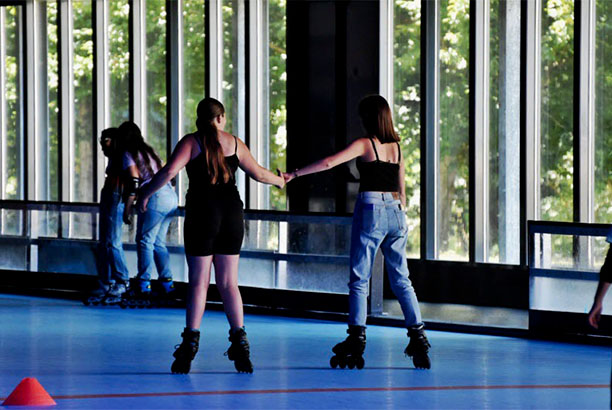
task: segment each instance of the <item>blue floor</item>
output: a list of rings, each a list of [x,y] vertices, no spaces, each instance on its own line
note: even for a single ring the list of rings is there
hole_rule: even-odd
[[[85,307],[74,301],[0,295],[0,397],[7,397],[23,377],[36,377],[57,402],[57,409],[88,408],[120,409],[229,408],[493,408],[555,408],[609,408],[610,348],[432,331],[428,335],[432,344],[432,370],[415,370],[403,354],[407,339],[403,329],[370,326],[367,333],[366,366],[363,370],[332,370],[328,365],[331,347],[345,337],[345,325],[341,323],[250,315],[246,319],[255,371],[252,375],[238,374],[223,354],[228,347],[226,318],[222,312],[210,311],[205,314],[200,351],[189,375],[170,375],[171,354],[184,324],[184,311],[179,309],[123,310],[111,307]]]

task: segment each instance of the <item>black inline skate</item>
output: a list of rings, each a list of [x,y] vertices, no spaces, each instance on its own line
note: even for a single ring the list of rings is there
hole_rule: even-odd
[[[91,292],[83,298],[83,303],[85,306],[94,305],[98,305],[102,303],[110,289],[110,285],[100,283],[99,287]]]
[[[363,356],[365,350],[366,344],[365,326],[361,326],[349,325],[347,332],[349,335],[343,342],[339,343],[332,348],[332,351],[336,354],[330,358],[330,366],[333,368],[339,367],[343,369],[348,366],[349,370],[355,368],[362,369],[365,363]]]
[[[236,329],[231,329],[229,332],[229,341],[232,343],[225,354],[230,359],[228,360],[234,361],[234,366],[239,373],[253,373],[253,366],[250,360],[250,347],[244,327]]]
[[[151,307],[152,299],[151,282],[148,280],[144,280],[137,278],[132,278],[130,281],[130,286],[128,291],[124,293],[120,305],[123,308],[140,308]]]
[[[173,355],[175,359],[171,367],[172,374],[188,374],[191,367],[191,363],[199,349],[200,332],[185,328],[181,335],[183,339],[182,344],[175,346],[175,351]]]
[[[430,359],[428,355],[428,351],[431,346],[425,334],[424,327],[423,325],[418,325],[420,326],[408,328],[408,335],[410,339],[409,343],[404,352],[406,356],[411,356],[415,367],[419,369],[430,369],[431,365]]]
[[[160,279],[154,282],[153,287],[153,293],[152,304],[158,307],[173,307],[177,306],[180,302],[178,298],[178,292],[177,292],[172,278],[167,278],[163,279]]]

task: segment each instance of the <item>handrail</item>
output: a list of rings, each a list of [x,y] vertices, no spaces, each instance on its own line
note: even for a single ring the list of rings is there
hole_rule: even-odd
[[[339,225],[350,225],[352,220],[352,214],[344,213],[340,214],[325,212],[312,212],[304,213],[280,211],[268,210],[259,210],[245,209],[245,220],[255,220],[279,222],[304,223],[331,223]],[[95,203],[51,201],[0,200],[0,209],[6,209],[28,211],[76,212],[89,213],[99,213],[99,205]],[[185,207],[181,205],[176,212],[176,216],[185,216]]]
[[[612,224],[594,223],[560,222],[554,221],[544,221],[528,220],[528,234],[530,235],[540,233],[547,234],[570,235],[597,236],[607,236]]]

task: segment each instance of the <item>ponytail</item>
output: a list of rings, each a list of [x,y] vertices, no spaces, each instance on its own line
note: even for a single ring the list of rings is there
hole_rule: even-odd
[[[214,185],[221,181],[228,183],[231,177],[231,172],[225,160],[220,142],[218,138],[218,131],[214,123],[215,119],[225,113],[223,105],[218,100],[208,97],[200,101],[197,108],[197,119],[196,124],[198,131],[198,138],[201,138],[203,145],[206,150],[206,154],[209,176],[210,174],[210,183]]]

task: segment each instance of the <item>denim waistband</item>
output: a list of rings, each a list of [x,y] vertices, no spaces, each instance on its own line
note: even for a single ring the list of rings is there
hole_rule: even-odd
[[[394,192],[360,192],[357,197],[358,200],[364,203],[368,203],[387,204],[392,205],[400,202],[399,199],[399,194]]]

